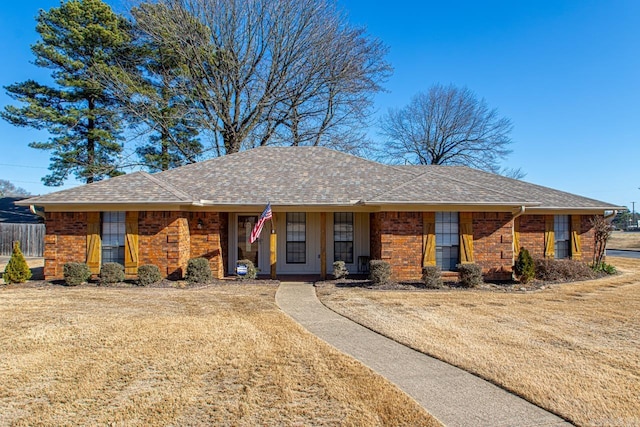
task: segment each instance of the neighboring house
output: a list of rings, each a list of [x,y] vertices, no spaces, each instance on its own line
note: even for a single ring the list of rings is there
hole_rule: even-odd
[[[310,274],[326,276],[335,260],[344,260],[352,274],[366,270],[369,258],[389,261],[395,280],[419,279],[423,265],[439,265],[443,271],[454,271],[457,263],[478,263],[488,279],[509,279],[519,247],[525,247],[536,257],[591,259],[594,243],[591,217],[617,209],[614,205],[464,167],[452,166],[398,166],[386,165],[320,147],[262,147],[158,173],[138,172],[18,202],[43,208],[46,214],[45,275],[48,279],[61,277],[64,263],[72,261],[87,262],[95,274],[103,263],[113,261],[124,264],[128,275],[135,275],[140,264],[156,264],[167,277],[182,277],[189,258],[207,257],[216,277],[233,274],[238,259],[250,258],[264,274]],[[249,234],[268,201],[273,209],[274,236],[270,237],[271,225],[267,223],[258,242],[249,243]]]
[[[20,206],[15,204],[26,197],[0,197],[0,256],[7,256],[12,254],[14,241],[20,241],[21,250],[25,256],[42,256],[43,249],[44,229],[44,219],[36,214],[32,213],[28,206]]]

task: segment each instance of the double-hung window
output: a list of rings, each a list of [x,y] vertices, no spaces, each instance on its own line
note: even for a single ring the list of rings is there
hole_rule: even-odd
[[[459,261],[459,216],[457,212],[436,212],[435,216],[436,254],[436,264],[444,271],[454,271]]]
[[[302,264],[306,263],[306,217],[304,212],[300,213],[288,212],[286,218],[286,233],[287,237],[286,248],[286,262],[290,264]]]
[[[348,264],[352,264],[354,261],[354,217],[352,212],[334,212],[334,261],[343,261]]]
[[[554,242],[555,258],[560,259],[570,258],[570,221],[568,215],[554,215]]]
[[[102,263],[113,262],[124,264],[125,242],[125,212],[103,212],[102,217]]]

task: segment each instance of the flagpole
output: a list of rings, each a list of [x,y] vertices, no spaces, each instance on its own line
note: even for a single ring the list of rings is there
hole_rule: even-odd
[[[271,224],[270,243],[270,273],[271,279],[276,279],[277,252],[277,244],[276,223],[275,214],[272,209],[272,215],[270,220]]]

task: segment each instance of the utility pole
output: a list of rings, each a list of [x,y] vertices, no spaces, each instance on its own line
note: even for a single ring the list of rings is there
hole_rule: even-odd
[[[638,223],[635,218],[635,202],[631,202],[632,204],[632,218],[631,216],[632,225],[633,229],[636,229],[638,225]]]

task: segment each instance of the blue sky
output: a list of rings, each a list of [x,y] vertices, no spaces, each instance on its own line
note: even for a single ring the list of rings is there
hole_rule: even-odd
[[[512,151],[504,166],[522,168],[527,175],[524,180],[631,208],[632,200],[640,207],[640,181],[638,175],[640,150],[640,1],[633,0],[474,1],[419,1],[375,2],[360,0],[340,0],[338,5],[346,10],[352,23],[364,26],[391,48],[388,58],[395,70],[386,86],[387,92],[376,96],[376,108],[381,115],[391,107],[403,107],[418,91],[426,91],[434,82],[466,86],[514,123]],[[5,59],[0,70],[0,84],[4,86],[31,78],[44,81],[49,73],[32,65],[33,58],[29,46],[37,40],[34,18],[38,10],[60,5],[58,0],[22,0],[3,4],[0,14],[0,25],[3,30],[0,47]],[[43,186],[39,179],[47,173],[49,153],[27,147],[28,143],[43,137],[35,131],[15,127],[0,121],[0,179],[7,179],[37,195],[59,189]],[[2,108],[11,101],[2,90],[0,102]],[[124,10],[120,0],[108,1],[117,10]],[[71,180],[65,188],[78,184]]]

